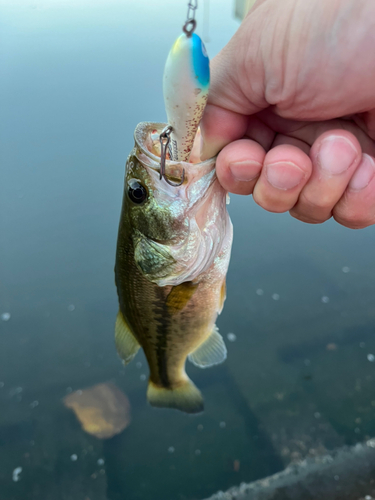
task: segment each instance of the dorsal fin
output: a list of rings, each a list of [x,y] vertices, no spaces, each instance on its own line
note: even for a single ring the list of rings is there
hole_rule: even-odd
[[[139,343],[135,338],[124,318],[122,312],[119,310],[116,321],[115,330],[115,343],[117,351],[122,360],[123,360],[124,364],[128,364],[134,357],[138,351],[140,347]]]
[[[189,354],[188,359],[195,365],[204,368],[223,362],[227,356],[227,350],[223,339],[215,325],[210,336],[199,346],[196,350]]]

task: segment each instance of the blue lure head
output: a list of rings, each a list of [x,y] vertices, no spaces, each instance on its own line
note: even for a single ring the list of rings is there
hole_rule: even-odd
[[[205,47],[200,37],[193,32],[192,39],[192,53],[193,65],[195,74],[198,81],[202,87],[208,87],[210,79],[209,60]]]

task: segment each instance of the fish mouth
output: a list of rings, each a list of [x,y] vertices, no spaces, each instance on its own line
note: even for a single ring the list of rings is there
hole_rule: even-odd
[[[157,122],[142,122],[137,125],[134,133],[134,137],[136,146],[136,156],[142,163],[160,174],[160,151],[155,147],[155,137],[159,137],[163,130],[169,124]],[[216,156],[202,161],[194,155],[196,159],[191,162],[187,161],[172,161],[167,158],[165,163],[167,176],[172,182],[180,181],[182,177],[182,170],[185,170],[185,179],[183,183],[186,186],[190,178],[199,176],[212,170],[212,164],[216,161]],[[176,185],[171,187],[176,189]]]

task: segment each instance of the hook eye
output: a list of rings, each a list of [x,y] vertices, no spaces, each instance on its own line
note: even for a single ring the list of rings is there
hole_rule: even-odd
[[[195,31],[196,25],[196,20],[194,19],[190,19],[188,20],[187,20],[183,27],[183,30],[187,37],[190,37],[193,33]]]

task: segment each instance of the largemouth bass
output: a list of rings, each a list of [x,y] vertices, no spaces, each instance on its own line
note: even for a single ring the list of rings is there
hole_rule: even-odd
[[[166,174],[171,180],[181,178],[181,171],[185,168],[185,180],[181,186],[172,186],[160,178],[160,158],[152,152],[153,138],[163,130],[165,124],[144,122],[138,125],[135,131],[135,145],[126,163],[125,182],[116,256],[115,277],[119,300],[119,309],[115,330],[115,342],[119,354],[125,364],[132,360],[140,347],[144,350],[150,370],[147,397],[152,406],[175,408],[190,413],[203,411],[203,397],[185,372],[186,357],[197,366],[206,367],[222,362],[226,357],[225,344],[215,325],[217,315],[221,312],[225,298],[225,279],[230,257],[232,238],[232,226],[226,207],[227,194],[218,182],[215,172],[215,157],[198,164],[166,161]]]

